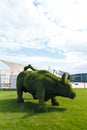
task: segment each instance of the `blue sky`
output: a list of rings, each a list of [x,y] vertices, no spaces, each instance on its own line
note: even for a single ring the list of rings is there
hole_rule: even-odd
[[[58,70],[66,71],[70,73],[76,73],[87,72],[87,0],[33,0],[0,0],[0,59],[18,63],[23,64],[29,64],[29,63],[37,67],[44,68],[49,66]],[[5,66],[4,66],[0,61],[0,69],[7,67]]]

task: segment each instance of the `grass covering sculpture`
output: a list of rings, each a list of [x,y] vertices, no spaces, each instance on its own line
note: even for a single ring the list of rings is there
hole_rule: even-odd
[[[38,111],[41,112],[46,111],[45,101],[48,101],[50,98],[51,100],[52,105],[59,105],[59,104],[56,99],[55,97],[57,96],[61,96],[66,97],[73,99],[75,96],[75,92],[73,92],[71,83],[70,82],[69,77],[67,78],[65,78],[65,73],[63,74],[61,78],[56,76],[48,71],[46,70],[37,70],[30,65],[24,67],[24,71],[20,72],[17,77],[17,83],[16,81],[17,88],[17,92],[18,100],[17,100],[20,104],[20,102],[24,102],[23,97],[23,92],[27,92],[31,93],[34,99],[38,99],[39,101],[38,107]],[[32,70],[27,70],[30,68]]]

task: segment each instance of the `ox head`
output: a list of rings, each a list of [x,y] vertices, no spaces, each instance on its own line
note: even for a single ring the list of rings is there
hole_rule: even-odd
[[[61,83],[59,88],[60,92],[60,96],[67,97],[73,99],[74,99],[76,95],[74,91],[73,93],[72,85],[70,81],[70,77],[69,75],[66,79],[66,74],[64,73],[61,78],[61,82],[60,80]]]

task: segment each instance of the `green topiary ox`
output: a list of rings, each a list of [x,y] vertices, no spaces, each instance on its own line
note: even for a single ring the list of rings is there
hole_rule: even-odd
[[[66,97],[73,99],[75,97],[75,93],[73,92],[71,84],[69,80],[69,76],[66,80],[65,75],[64,73],[61,78],[56,76],[48,71],[44,70],[38,70],[34,69],[31,65],[27,65],[29,66],[24,67],[24,71],[20,72],[18,76],[17,77],[17,90],[18,102],[23,102],[23,97],[22,99],[23,92],[27,92],[31,93],[34,99],[37,98],[38,98],[39,101],[38,108],[39,111],[45,111],[46,109],[45,105],[45,101],[49,100],[50,98],[51,100],[52,105],[59,105],[59,103],[57,102],[55,97],[57,96],[61,96]],[[29,68],[33,69],[31,70],[33,71],[26,70]]]

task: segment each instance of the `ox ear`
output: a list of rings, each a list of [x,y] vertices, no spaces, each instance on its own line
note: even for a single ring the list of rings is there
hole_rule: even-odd
[[[62,83],[65,83],[65,80],[66,74],[64,73],[61,78]]]
[[[68,75],[67,79],[70,80],[70,75]]]

